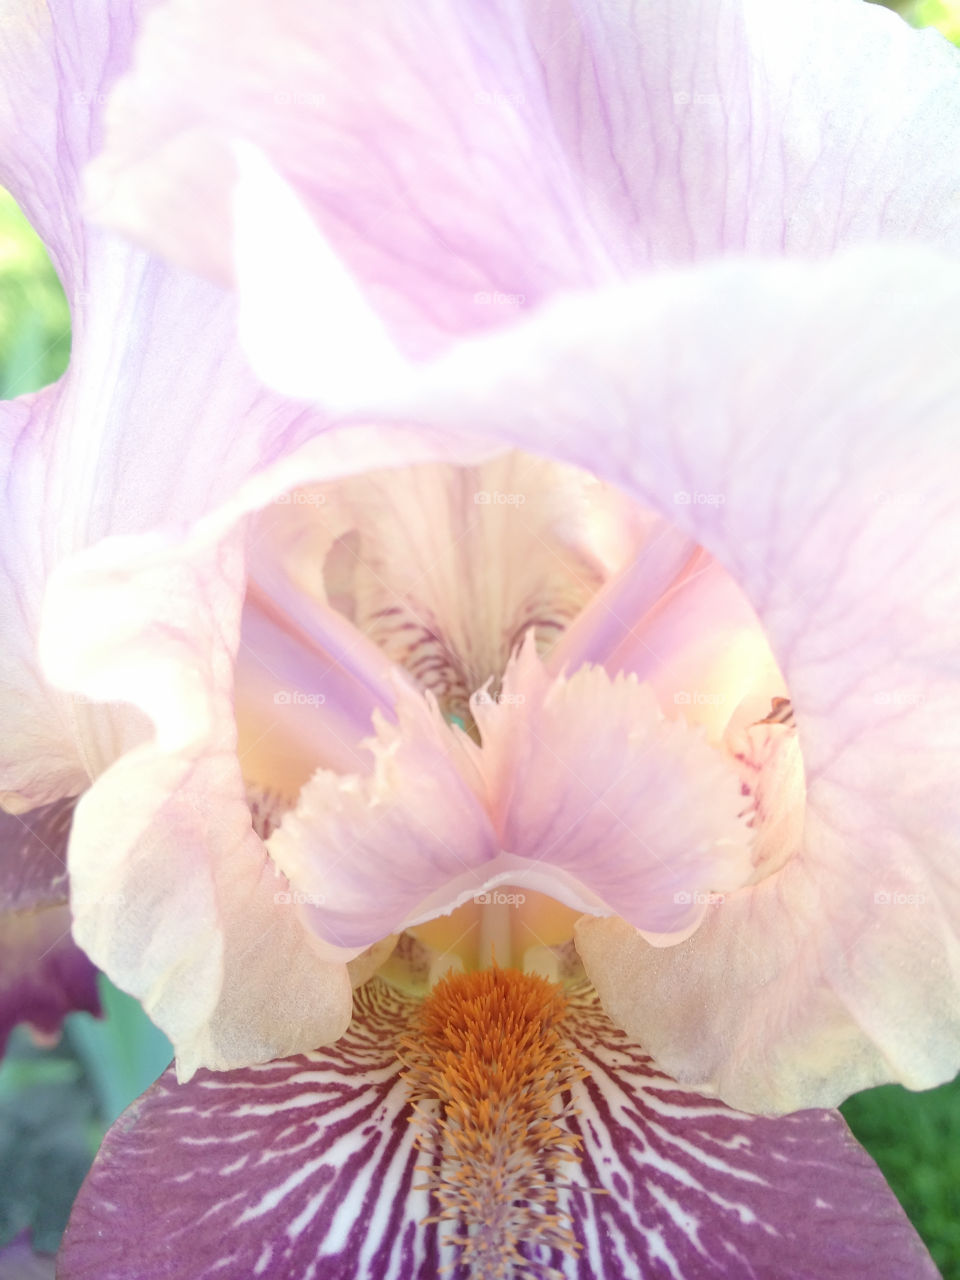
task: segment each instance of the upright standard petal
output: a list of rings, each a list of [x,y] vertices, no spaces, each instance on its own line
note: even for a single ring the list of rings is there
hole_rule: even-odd
[[[269,1280],[300,1280],[316,1274],[350,1280],[376,1274],[384,1280],[430,1280],[446,1266],[464,1270],[464,1232],[474,1237],[490,1223],[437,1221],[440,1202],[423,1184],[442,1185],[444,1156],[432,1152],[426,1127],[433,1112],[414,1111],[400,1054],[416,1022],[417,1003],[374,980],[358,992],[355,1021],[339,1044],[292,1060],[221,1075],[200,1074],[185,1087],[164,1075],[112,1128],[75,1205],[59,1260],[60,1280],[235,1280],[258,1274]],[[559,1206],[569,1217],[577,1253],[538,1253],[524,1240],[506,1274],[539,1273],[549,1264],[570,1280],[601,1280],[615,1274],[629,1280],[695,1280],[816,1274],[854,1280],[935,1280],[936,1270],[880,1174],[835,1113],[811,1110],[775,1122],[737,1113],[670,1081],[585,995],[573,1000],[563,1027],[582,1078],[572,1085],[567,1112],[554,1120],[580,1143],[557,1191]]]
[[[588,285],[655,264],[675,264],[728,251],[815,254],[878,237],[960,245],[953,157],[960,127],[956,53],[937,35],[916,33],[891,14],[851,0],[812,0],[799,11],[784,0],[691,0],[659,5],[492,4],[468,11],[448,0],[433,0],[411,12],[372,0],[348,20],[336,4],[170,0],[149,22],[133,68],[111,102],[106,152],[93,168],[93,200],[110,220],[161,251],[225,281],[233,276],[230,199],[236,175],[235,140],[258,146],[352,267],[408,352],[434,349],[455,334],[500,323],[559,289]],[[286,273],[270,286],[297,316],[298,281]]]

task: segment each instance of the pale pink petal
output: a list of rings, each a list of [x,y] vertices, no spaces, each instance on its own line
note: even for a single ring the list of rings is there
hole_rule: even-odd
[[[358,992],[355,1020],[335,1047],[245,1072],[198,1076],[184,1087],[165,1074],[110,1131],[76,1202],[59,1260],[60,1280],[127,1280],[134,1270],[138,1280],[244,1280],[259,1274],[274,1280],[306,1280],[319,1274],[343,1280],[422,1280],[460,1270],[453,1228],[436,1223],[437,1206],[424,1189],[423,1154],[415,1144],[418,1126],[401,1073],[397,1041],[409,1031],[417,1002],[375,981]],[[581,1253],[551,1256],[551,1274],[571,1280],[647,1277],[653,1280],[738,1280],[742,1277],[811,1276],[852,1280],[936,1280],[936,1268],[879,1172],[835,1112],[808,1111],[776,1121],[743,1115],[675,1084],[601,1014],[592,995],[575,1000],[568,1016],[570,1036],[588,1075],[571,1089],[573,1114],[566,1123],[583,1138],[582,1156],[564,1169],[570,1185],[558,1189],[560,1210],[568,1213]]]
[[[350,1018],[350,984],[343,955],[324,954],[311,940],[289,902],[288,885],[277,873],[252,825],[238,759],[232,713],[232,656],[238,640],[241,560],[235,540],[204,557],[157,558],[134,577],[108,541],[87,555],[84,581],[70,579],[51,605],[59,603],[72,629],[70,649],[51,641],[50,667],[100,697],[115,699],[142,697],[157,729],[154,739],[120,758],[83,797],[74,819],[70,857],[77,941],[119,985],[136,996],[174,1043],[182,1076],[202,1065],[224,1068],[268,1059],[337,1038]],[[58,617],[52,613],[49,630],[56,636]]]
[[[739,778],[730,761],[706,742],[702,733],[663,719],[652,691],[632,678],[611,679],[602,668],[583,669],[568,678],[550,679],[529,642],[507,669],[501,690],[493,697],[482,691],[471,702],[483,741],[482,766],[502,849],[546,870],[558,869],[585,885],[613,913],[652,935],[683,935],[695,929],[714,901],[714,892],[739,886],[747,876],[749,832],[739,818],[743,805]],[[525,872],[520,872],[517,883],[528,883]]]
[[[398,726],[379,723],[377,738],[368,744],[375,756],[372,775],[346,778],[320,770],[304,788],[295,807],[268,840],[272,857],[301,895],[310,925],[323,938],[339,947],[364,947],[397,930],[404,922],[436,913],[422,909],[425,900],[440,890],[447,909],[460,897],[480,892],[500,848],[481,801],[476,749],[461,731],[450,728],[419,693],[404,692],[398,701]]]
[[[139,7],[114,0],[88,13],[63,0],[52,7],[11,8],[0,29],[0,132],[2,173],[50,246],[67,286],[74,321],[71,366],[56,388],[0,406],[0,465],[8,478],[0,518],[0,707],[5,731],[0,750],[0,799],[7,808],[27,807],[83,790],[111,761],[149,735],[149,722],[133,706],[105,706],[52,690],[38,669],[35,654],[43,594],[50,575],[63,560],[107,535],[159,529],[178,534],[234,493],[248,477],[327,431],[329,420],[312,409],[271,396],[254,379],[235,342],[235,303],[217,287],[157,261],[76,218],[77,174],[98,140],[106,89],[130,51]],[[367,462],[377,433],[366,429],[350,444],[324,442],[327,471],[356,470]],[[63,640],[69,645],[71,623],[63,621]]]
[[[608,671],[629,670],[652,686],[665,713],[705,726],[713,742],[720,739],[743,700],[759,693],[766,697],[759,716],[768,712],[771,698],[786,693],[785,685],[756,613],[730,573],[702,553],[700,561],[684,579],[674,586],[603,660]]]
[[[431,351],[455,334],[499,324],[557,290],[597,283],[655,264],[678,263],[729,251],[822,255],[843,244],[883,237],[958,245],[960,229],[953,155],[960,125],[956,55],[939,36],[918,34],[873,5],[812,0],[799,11],[784,0],[683,0],[673,4],[598,7],[496,3],[468,11],[449,0],[400,9],[384,0],[369,0],[349,15],[334,2],[304,7],[290,0],[170,0],[149,22],[134,67],[111,100],[107,151],[94,165],[91,188],[97,212],[169,256],[225,281],[234,277],[230,216],[239,142],[258,148],[336,246],[408,353]],[[301,350],[306,291],[294,271],[285,270],[262,282],[290,304],[269,315],[291,349]],[[278,238],[274,230],[259,256],[272,261]]]
[[[549,650],[563,629],[629,554],[640,533],[634,504],[586,472],[512,451],[467,467],[441,463],[378,471],[290,496],[303,501],[265,509],[258,522],[253,576],[291,623],[305,631],[323,629],[326,644],[346,667],[354,660],[370,671],[377,653],[381,672],[400,666],[419,687],[434,692],[445,714],[467,717],[469,696],[491,678],[499,679],[518,641],[533,628],[539,650]],[[338,647],[326,637],[333,623],[317,607],[324,598],[335,604],[342,625]],[[373,687],[384,707],[393,704],[382,673]],[[287,537],[279,511],[290,517]]]
[[[79,342],[85,319],[91,234],[82,225],[79,209],[80,172],[100,138],[100,118],[108,89],[128,61],[139,5],[112,0],[91,10],[68,2],[24,8],[11,0],[0,7],[0,183],[13,192],[44,241],[63,282],[72,310],[75,342]],[[136,725],[118,725],[110,715],[97,715],[98,725],[87,734],[80,725],[90,718],[84,706],[49,689],[38,672],[34,652],[44,577],[76,524],[62,505],[78,486],[76,472],[53,473],[49,449],[63,415],[64,392],[62,387],[0,405],[0,468],[7,479],[0,524],[0,623],[3,629],[0,663],[0,697],[5,731],[0,753],[0,802],[11,808],[27,807],[84,790],[90,775],[84,757],[91,753],[81,739],[98,734],[136,740]],[[62,517],[58,530],[45,529],[42,513],[46,501]],[[98,231],[91,238],[100,247],[110,240]]]
[[[247,782],[292,798],[320,766],[342,772],[364,772],[370,760],[359,744],[372,733],[372,714],[379,704],[336,658],[305,640],[302,633],[275,619],[248,595],[244,607],[240,644],[237,657],[235,708],[239,738],[238,753]]]
[[[960,689],[954,657],[960,648],[960,516],[950,488],[960,438],[957,422],[960,270],[953,260],[918,249],[880,247],[847,252],[824,264],[734,263],[663,275],[638,285],[560,301],[515,328],[466,343],[432,367],[396,411],[399,420],[471,430],[597,470],[696,539],[732,577],[759,618],[793,703],[808,788],[802,847],[774,875],[710,917],[708,933],[683,949],[652,954],[638,937],[635,950],[677,994],[661,1004],[650,979],[621,992],[619,1011],[635,1010],[630,1029],[680,1078],[719,1086],[733,1101],[773,1110],[831,1101],[885,1078],[924,1088],[951,1077],[960,1062],[960,907],[955,874],[960,806],[954,775],[960,748]],[[606,991],[604,947],[591,949],[590,976]],[[712,1015],[676,1022],[682,996]],[[608,972],[623,971],[620,934],[612,939]],[[698,496],[684,505],[673,500],[680,490]],[[739,964],[721,940],[729,931]]]
[[[348,1016],[350,986],[343,958],[325,959],[289,904],[274,899],[286,890],[253,831],[236,753],[231,670],[244,580],[229,552],[209,551],[213,536],[194,559],[178,560],[175,539],[265,467],[318,437],[325,460],[314,479],[364,466],[377,437],[370,429],[330,441],[322,415],[263,392],[235,346],[234,303],[213,285],[161,264],[105,233],[78,227],[72,209],[74,175],[96,138],[107,75],[128,49],[133,19],[120,3],[75,24],[66,3],[50,19],[42,9],[18,12],[3,22],[1,51],[15,70],[0,91],[0,128],[22,130],[5,176],[52,246],[73,303],[74,337],[70,370],[54,389],[0,409],[0,449],[8,478],[0,530],[0,620],[2,627],[0,790],[4,805],[22,808],[82,790],[132,748],[140,748],[84,798],[71,849],[76,938],[121,987],[137,995],[174,1041],[185,1074],[201,1063],[223,1068],[309,1047],[339,1034]],[[77,571],[85,589],[53,600],[46,642],[50,670],[74,691],[52,692],[35,659],[44,591],[70,558],[109,534],[120,535],[128,562],[112,546]],[[137,588],[124,573],[144,553],[151,562]],[[226,531],[257,503],[247,496],[225,521]],[[406,454],[400,445],[382,454],[384,466]],[[124,541],[160,527],[164,536]],[[93,654],[106,670],[97,678]]]
[[[240,761],[234,712],[234,670],[245,584],[245,517],[296,488],[358,471],[374,456],[381,465],[434,456],[439,448],[433,433],[353,427],[320,432],[295,449],[282,434],[286,419],[272,398],[261,399],[280,457],[269,464],[255,433],[236,451],[241,461],[224,458],[211,485],[211,465],[198,458],[207,500],[216,499],[239,465],[253,472],[231,497],[190,525],[184,520],[162,532],[109,537],[60,563],[48,579],[39,649],[44,672],[53,683],[109,707],[134,708],[147,740],[94,782],[79,813],[71,845],[71,869],[76,885],[99,903],[78,913],[75,936],[120,987],[137,995],[174,1042],[182,1072],[201,1064],[226,1067],[312,1046],[340,1034],[350,991],[345,962],[389,930],[332,954],[298,920],[282,876],[275,881],[262,842],[252,834]],[[318,604],[315,634],[369,691],[383,680],[384,659],[367,664],[369,645],[349,655],[349,622]],[[123,892],[126,910],[100,909],[107,892]],[[205,444],[228,443],[211,425]],[[98,773],[118,757],[104,752]],[[169,476],[184,463],[171,453]],[[242,420],[228,419],[230,429],[242,433]],[[296,410],[300,426],[316,420]],[[260,449],[260,470],[250,458]],[[283,1000],[274,993],[283,980]]]
[[[550,672],[575,671],[583,664],[603,665],[612,675],[622,670],[637,671],[637,661],[624,657],[624,649],[633,650],[632,641],[658,603],[702,561],[703,554],[693,541],[665,520],[653,520],[618,571],[566,627],[549,655],[547,665]]]
[[[90,185],[94,204],[132,232],[180,260],[224,280],[232,278],[230,207],[236,139],[255,144],[331,232],[336,228],[351,268],[375,286],[388,321],[413,349],[428,349],[452,333],[493,324],[554,289],[584,284],[611,270],[600,232],[585,216],[570,159],[552,135],[552,119],[534,49],[524,31],[523,16],[499,5],[469,15],[444,2],[402,11],[376,1],[349,15],[332,3],[308,8],[289,2],[269,6],[249,0],[241,5],[175,5],[159,10],[138,55],[138,75],[111,106],[114,154],[105,157]],[[232,30],[229,46],[220,39],[225,20]],[[297,279],[285,281],[294,298],[301,295]],[[145,177],[139,158],[151,154],[150,172]]]
[[[0,444],[9,479],[2,517],[0,569],[0,610],[5,636],[3,705],[8,729],[0,754],[0,789],[20,793],[20,803],[35,803],[80,790],[118,754],[146,736],[146,722],[128,709],[92,707],[88,702],[50,692],[36,668],[35,651],[42,597],[49,575],[63,559],[109,533],[128,534],[158,526],[179,530],[229,493],[258,466],[290,449],[325,424],[317,415],[264,394],[249,375],[232,340],[233,314],[229,299],[215,289],[98,235],[86,247],[85,274],[90,292],[78,321],[69,372],[55,388],[0,408]]]

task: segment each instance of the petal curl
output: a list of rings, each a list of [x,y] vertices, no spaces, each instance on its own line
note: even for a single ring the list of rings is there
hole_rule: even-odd
[[[429,706],[419,694],[404,693],[398,702],[399,721],[396,727],[379,722],[377,739],[367,744],[375,754],[374,772],[368,777],[347,777],[320,771],[305,786],[296,805],[269,839],[269,849],[277,865],[306,898],[311,926],[323,937],[340,946],[366,947],[414,918],[424,918],[423,903],[433,893],[466,879],[469,895],[485,887],[485,871],[500,851],[495,834],[483,807],[476,749],[463,733],[446,725],[433,704]],[[446,906],[457,895],[450,889]]]
[[[917,34],[890,13],[842,0],[811,0],[799,14],[783,0],[686,0],[664,7],[490,4],[477,12],[440,0],[403,12],[382,0],[368,0],[359,19],[348,20],[337,5],[175,0],[159,9],[147,27],[134,68],[111,100],[107,150],[93,168],[93,197],[112,222],[170,256],[223,280],[231,279],[230,194],[236,175],[233,142],[240,139],[261,149],[365,285],[408,353],[434,350],[455,334],[499,324],[557,290],[596,283],[655,264],[673,264],[731,251],[822,255],[841,245],[884,237],[960,245],[953,164],[960,126],[956,52],[934,33]],[[288,305],[273,318],[296,329],[298,281],[286,279]],[[225,22],[233,31],[229,49],[221,40]]]
[[[690,967],[680,950],[656,954],[657,975],[676,993],[661,1006],[650,982],[618,994],[617,1007],[631,1029],[673,1075],[715,1088],[739,1106],[776,1111],[837,1101],[854,1090],[891,1078],[918,1089],[950,1079],[960,1062],[960,904],[954,872],[960,816],[953,772],[960,753],[960,515],[947,484],[960,443],[957,424],[960,270],[954,260],[922,249],[880,247],[850,251],[822,264],[732,263],[661,275],[640,285],[563,300],[509,330],[472,340],[436,363],[392,412],[428,425],[448,423],[596,470],[695,538],[731,575],[758,616],[792,700],[808,787],[802,848],[767,881],[742,893],[743,928],[726,925],[735,908],[710,918],[717,945]],[[689,999],[712,1014],[677,1025],[665,1011]],[[591,976],[605,993],[603,948],[591,955]],[[719,937],[729,928],[737,963]]]
[[[76,1202],[59,1260],[60,1280],[239,1280],[255,1274],[297,1280],[320,1273],[346,1280],[376,1275],[384,1280],[429,1280],[459,1256],[449,1230],[432,1220],[438,1206],[423,1190],[413,1113],[396,1051],[417,1003],[374,981],[358,992],[355,1021],[341,1043],[315,1053],[244,1072],[200,1076],[180,1087],[168,1072],[113,1127]],[[809,1111],[776,1122],[745,1116],[676,1085],[598,1011],[595,1000],[584,996],[569,1014],[571,1040],[588,1075],[573,1088],[571,1126],[583,1139],[581,1160],[568,1165],[571,1187],[558,1192],[583,1250],[575,1260],[555,1253],[549,1260],[568,1280],[596,1280],[613,1275],[668,1280],[700,1280],[797,1274],[885,1280],[935,1280],[937,1270],[878,1172],[836,1113]]]
[[[470,702],[483,741],[480,749],[417,694],[404,691],[398,702],[399,725],[379,724],[371,776],[345,777],[320,770],[308,783],[268,844],[275,861],[303,897],[309,922],[327,941],[342,946],[367,946],[379,937],[448,910],[494,885],[505,881],[546,893],[582,910],[621,913],[653,936],[689,934],[703,918],[713,890],[741,884],[749,873],[749,832],[738,816],[743,806],[740,778],[730,762],[688,728],[663,720],[652,693],[629,680],[611,681],[600,668],[553,682],[543,669],[531,634],[494,699],[484,690]]]
[[[550,118],[533,50],[524,39],[522,18],[500,4],[473,15],[467,24],[455,6],[440,2],[406,14],[376,1],[350,20],[335,4],[306,9],[291,2],[272,7],[249,2],[229,10],[234,39],[211,60],[210,41],[228,13],[217,4],[159,9],[138,54],[138,76],[110,106],[114,148],[91,173],[92,199],[127,229],[175,258],[222,280],[232,279],[230,197],[236,170],[231,143],[240,138],[259,147],[310,210],[341,230],[350,265],[365,279],[375,280],[388,320],[414,349],[428,349],[451,333],[491,325],[552,289],[581,285],[609,271],[601,237],[582,212],[564,151],[551,139]],[[156,161],[148,192],[132,169],[145,147]],[[195,67],[206,66],[203,82],[197,82]],[[445,49],[441,64],[429,50]],[[261,86],[252,97],[251,72]],[[529,129],[528,111],[541,127]],[[362,170],[364,195],[355,185]],[[286,283],[298,295],[296,279]]]
[[[51,665],[100,697],[120,700],[148,696],[157,736],[119,759],[84,796],[75,815],[70,856],[76,907],[75,936],[122,988],[135,995],[176,1046],[179,1072],[186,1077],[201,1064],[220,1069],[261,1061],[336,1038],[349,1020],[350,985],[344,958],[320,954],[284,898],[287,886],[277,875],[252,824],[236,750],[232,709],[232,658],[238,640],[241,559],[235,540],[204,558],[171,562],[161,556],[138,576],[129,575],[110,541],[87,554],[87,579],[59,599],[74,632],[69,654],[57,647]],[[77,625],[83,599],[90,630]],[[103,672],[105,627],[112,638]]]
[[[740,781],[729,762],[694,730],[663,719],[652,691],[631,678],[611,679],[601,668],[583,669],[568,678],[550,679],[529,640],[508,667],[498,695],[478,694],[471,703],[484,741],[481,761],[493,816],[503,849],[547,870],[558,868],[582,882],[612,911],[649,935],[685,935],[695,929],[715,899],[711,892],[739,886],[747,876],[749,832],[739,819],[742,803]],[[517,883],[527,883],[521,870]]]

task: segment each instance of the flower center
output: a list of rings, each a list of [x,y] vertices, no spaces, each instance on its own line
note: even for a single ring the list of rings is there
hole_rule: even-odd
[[[406,1079],[425,1129],[418,1143],[430,1161],[422,1167],[439,1208],[434,1220],[454,1225],[449,1241],[462,1251],[462,1261],[477,1280],[500,1280],[538,1270],[539,1257],[554,1249],[572,1253],[578,1248],[568,1216],[557,1206],[564,1163],[577,1160],[580,1140],[561,1124],[571,1107],[561,1096],[584,1073],[562,1031],[567,1004],[559,987],[537,976],[494,967],[478,972],[448,976],[425,998],[412,1033],[401,1042]]]

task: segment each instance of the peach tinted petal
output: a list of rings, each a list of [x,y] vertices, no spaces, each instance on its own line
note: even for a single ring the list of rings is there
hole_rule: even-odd
[[[140,699],[156,727],[154,739],[120,758],[85,795],[75,815],[70,858],[76,899],[75,937],[120,986],[137,996],[175,1045],[180,1073],[186,1078],[200,1065],[221,1069],[263,1060],[337,1038],[350,1018],[350,985],[344,957],[322,952],[308,937],[252,824],[237,756],[232,713],[232,656],[238,638],[240,558],[235,540],[207,556],[172,560],[161,555],[134,575],[109,541],[86,555],[84,575],[67,576],[51,603],[47,663],[53,674],[106,699]],[[72,624],[70,648],[57,643],[57,603]]]

